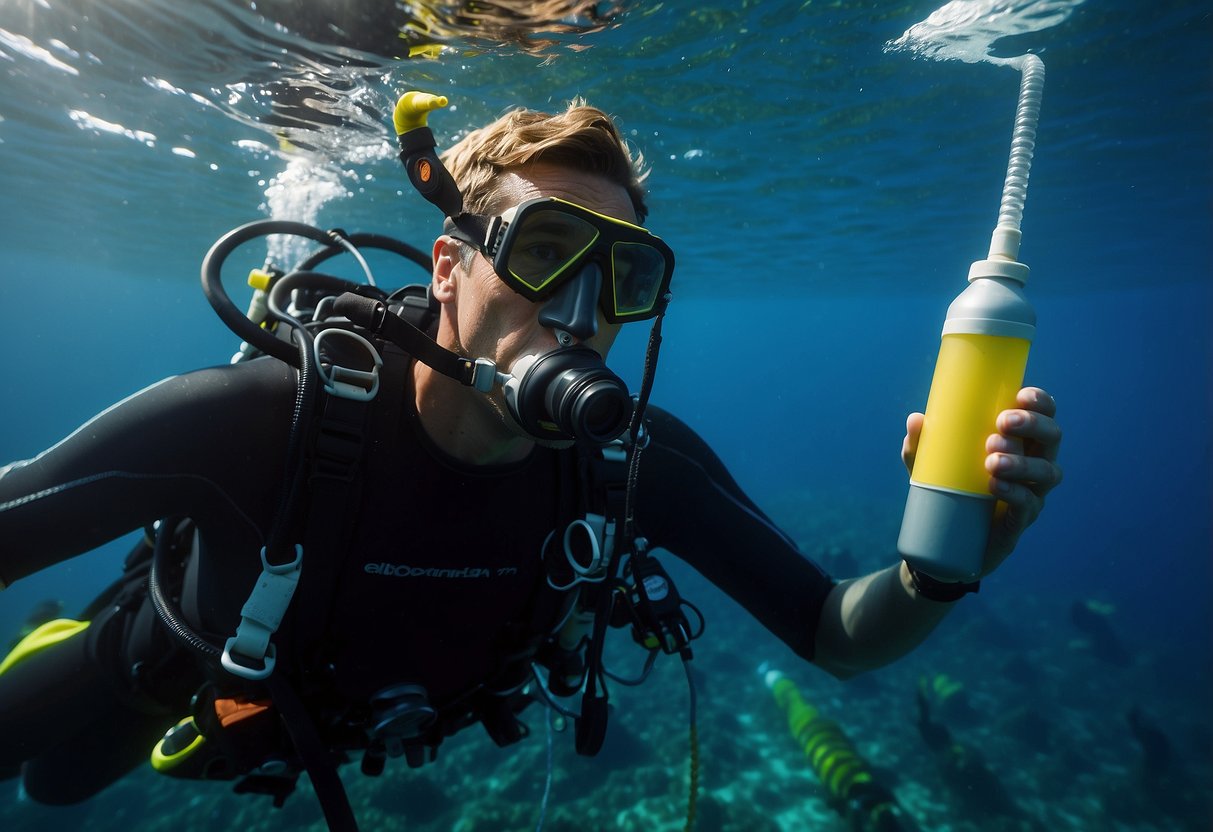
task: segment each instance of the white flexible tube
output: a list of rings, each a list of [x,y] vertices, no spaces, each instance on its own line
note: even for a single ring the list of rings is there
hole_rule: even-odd
[[[1028,53],[1016,61],[1022,73],[1021,85],[1013,132],[1010,155],[997,224],[991,243],[989,258],[1015,261],[1018,255],[1021,223],[1034,147],[1045,75],[1044,64],[1038,56]]]

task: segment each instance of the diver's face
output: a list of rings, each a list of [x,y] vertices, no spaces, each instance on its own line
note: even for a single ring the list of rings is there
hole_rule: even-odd
[[[524,355],[546,353],[560,346],[555,329],[540,323],[539,318],[544,302],[533,303],[507,286],[497,275],[487,258],[477,253],[467,270],[459,261],[451,265],[449,291],[438,297],[447,307],[453,326],[451,347],[470,358],[486,357],[494,360],[501,370],[507,370]],[[628,193],[624,188],[598,175],[542,163],[503,176],[499,192],[499,211],[533,198],[552,196],[576,203],[599,213],[634,223],[636,218]],[[605,358],[618,333],[619,325],[608,324],[596,304],[597,332],[579,341]]]

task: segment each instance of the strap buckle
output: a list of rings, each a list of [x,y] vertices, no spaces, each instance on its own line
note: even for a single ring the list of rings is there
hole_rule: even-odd
[[[557,583],[550,571],[546,579],[549,586],[563,593],[582,583],[601,583],[605,580],[614,549],[616,531],[614,522],[599,514],[588,512],[581,518],[575,519],[566,527],[559,539],[557,551],[564,555],[565,564],[556,563],[562,577],[567,572],[572,574],[567,584],[562,585]],[[558,533],[554,529],[545,540],[541,553],[546,553]]]
[[[301,571],[303,551],[301,545],[295,544],[295,559],[282,565],[269,564],[264,546],[261,551],[263,570],[241,611],[242,620],[234,636],[227,639],[221,657],[221,665],[231,674],[250,680],[263,680],[272,673],[276,663],[276,646],[269,640],[280,625],[297,586]],[[250,660],[261,663],[261,668],[235,660],[235,652],[246,662]]]
[[[472,364],[470,386],[482,393],[488,394],[499,381],[499,373],[494,362],[486,358],[477,358]]]
[[[347,330],[336,328],[330,328],[322,331],[315,336],[313,348],[317,368],[326,393],[343,398],[363,402],[373,400],[378,392],[380,380],[379,373],[384,361],[372,343],[360,334]],[[340,336],[351,339],[358,345],[363,347],[373,362],[370,370],[360,370],[342,366],[330,361],[327,367],[321,358],[321,345],[325,338]]]

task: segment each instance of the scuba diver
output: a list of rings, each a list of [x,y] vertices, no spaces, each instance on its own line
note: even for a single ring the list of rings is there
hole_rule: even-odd
[[[382,237],[265,220],[237,229],[215,244],[202,268],[208,299],[246,342],[235,363],[167,378],[110,407],[49,450],[0,469],[0,587],[143,527],[122,579],[90,606],[88,620],[51,622],[19,643],[0,679],[0,774],[20,775],[31,798],[54,805],[86,800],[147,759],[168,775],[229,780],[280,805],[306,770],[332,828],[355,828],[336,768],[353,759],[372,777],[395,757],[417,767],[433,760],[443,739],[477,722],[502,746],[527,735],[519,714],[534,700],[577,696],[575,743],[580,754],[595,754],[606,730],[608,691],[601,647],[608,627],[627,627],[646,650],[688,658],[704,624],[652,554],[665,549],[711,580],[800,656],[841,679],[887,663],[917,646],[975,584],[948,584],[900,563],[862,577],[837,581],[817,566],[748,498],[704,441],[671,413],[648,403],[674,267],[671,248],[646,228],[645,174],[609,115],[580,102],[554,114],[515,109],[437,156],[426,113],[446,100],[409,93],[394,114],[403,159],[412,184],[445,215],[443,231],[426,254]],[[982,575],[1005,560],[1060,478],[1054,401],[1040,389],[1025,388],[991,428],[986,463],[998,505]],[[257,293],[247,316],[232,304],[217,276],[229,254],[249,240],[279,232],[309,237],[322,249],[288,273],[270,265],[249,275]],[[359,247],[387,248],[423,265],[430,275],[423,288],[389,293],[377,287]],[[635,395],[604,363],[622,325],[651,324],[643,382]],[[327,258],[350,254],[364,267],[365,285],[317,272]],[[919,413],[909,418],[902,459],[912,462],[922,422]],[[761,249],[759,268],[779,268],[779,252]]]

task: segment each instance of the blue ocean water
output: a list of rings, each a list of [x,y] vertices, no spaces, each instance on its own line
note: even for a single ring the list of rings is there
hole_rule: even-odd
[[[382,231],[427,245],[438,218],[409,191],[390,150],[388,116],[395,93],[416,85],[445,93],[455,106],[431,119],[441,146],[511,106],[556,107],[577,94],[613,113],[652,166],[650,227],[676,249],[678,267],[654,400],[682,416],[712,444],[741,484],[813,555],[833,560],[842,549],[863,569],[891,563],[907,478],[897,455],[907,413],[924,405],[944,313],[972,261],[984,256],[998,208],[1019,74],[990,64],[915,59],[882,47],[935,10],[937,3],[626,3],[597,32],[555,34],[553,45],[484,42],[457,32],[439,58],[407,58],[407,39],[358,40],[358,3],[315,3],[299,17],[284,3],[198,3],[185,13],[168,0],[10,0],[0,6],[0,241],[4,248],[0,460],[33,456],[108,404],[168,374],[225,361],[237,344],[204,302],[196,282],[199,259],[219,234],[248,219],[299,212],[320,225]],[[1085,1],[1057,26],[996,41],[995,54],[1040,53],[1049,69],[1020,249],[1039,322],[1027,378],[1058,398],[1066,479],[1013,558],[915,655],[867,680],[839,686],[796,660],[695,575],[679,573],[712,622],[696,662],[705,675],[704,788],[721,828],[841,828],[753,672],[759,658],[780,662],[844,726],[926,828],[1005,829],[952,803],[909,719],[917,679],[944,671],[964,682],[982,719],[955,732],[977,743],[1031,818],[1051,829],[1207,829],[1208,815],[1108,795],[1145,793],[1125,711],[1144,707],[1171,741],[1171,768],[1194,780],[1207,803],[1213,746],[1213,476],[1213,259],[1208,248],[1213,217],[1213,14],[1203,2],[1131,3]],[[584,771],[566,750],[551,828],[674,828],[685,792],[681,681],[673,669],[643,688],[672,710],[658,763],[625,756]],[[307,794],[290,815],[147,777],[118,787],[161,808],[121,815],[127,828],[231,825],[232,812],[266,828],[320,828]],[[37,600],[57,596],[76,609],[113,578],[127,544],[121,541],[18,583],[0,595],[0,633],[14,633]],[[528,828],[539,793],[486,788],[477,823],[438,812],[425,828]],[[512,783],[521,776],[506,753],[465,738],[422,781],[441,791],[462,761],[477,776]],[[24,829],[113,829],[115,805],[104,798],[61,816],[17,803],[0,816]],[[1092,600],[1133,656],[1128,668],[1101,662],[1068,611]],[[629,382],[638,383],[645,333],[629,333],[611,360]],[[666,772],[665,798],[621,785],[628,770],[651,764]],[[1054,741],[1012,745],[1024,707],[1052,729]],[[381,829],[416,810],[366,792]],[[1007,665],[1022,656],[1044,679],[1027,692]],[[173,813],[197,793],[207,802],[191,822]],[[587,4],[570,3],[557,20],[585,25]],[[774,797],[751,785],[791,769]],[[603,798],[613,801],[609,817],[573,814]],[[402,11],[390,2],[360,7],[391,22]],[[492,799],[532,813],[521,825]],[[318,112],[340,121],[320,128]]]

